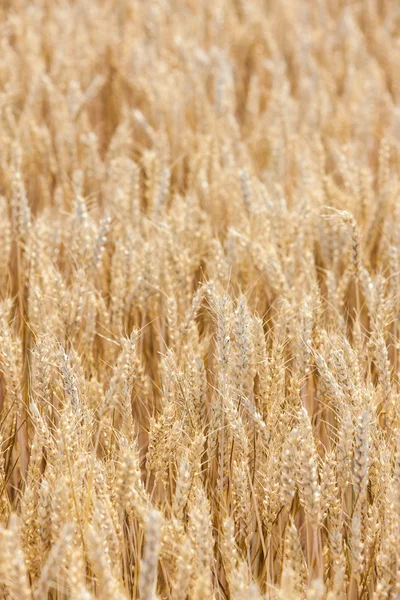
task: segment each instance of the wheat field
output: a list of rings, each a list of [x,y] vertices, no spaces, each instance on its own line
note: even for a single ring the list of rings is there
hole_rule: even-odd
[[[400,596],[400,6],[394,0],[1,0],[0,15],[0,598],[6,600],[399,600]]]

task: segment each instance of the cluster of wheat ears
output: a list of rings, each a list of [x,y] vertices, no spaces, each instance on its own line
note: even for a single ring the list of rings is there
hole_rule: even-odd
[[[400,8],[396,0],[2,0],[0,14],[0,598],[20,600],[125,600],[341,600],[400,598],[400,205]]]

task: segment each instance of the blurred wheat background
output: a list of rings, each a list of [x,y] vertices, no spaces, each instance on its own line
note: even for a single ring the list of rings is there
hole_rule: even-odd
[[[400,6],[396,0],[24,0],[1,1],[0,10],[0,598],[20,600],[225,600],[387,600],[400,598],[400,385],[399,381],[400,247]]]

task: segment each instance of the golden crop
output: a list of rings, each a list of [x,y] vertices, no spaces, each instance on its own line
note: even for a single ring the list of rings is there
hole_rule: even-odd
[[[400,598],[400,62],[400,9],[394,0],[5,0],[0,5],[0,599],[31,600],[342,600],[395,600]]]

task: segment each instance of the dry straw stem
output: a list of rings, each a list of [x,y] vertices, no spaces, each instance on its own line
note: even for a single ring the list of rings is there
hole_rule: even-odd
[[[392,600],[400,595],[399,291],[400,211],[400,20],[397,0],[284,0],[161,0],[155,3],[138,0],[3,0],[0,13],[0,599],[259,600]]]

